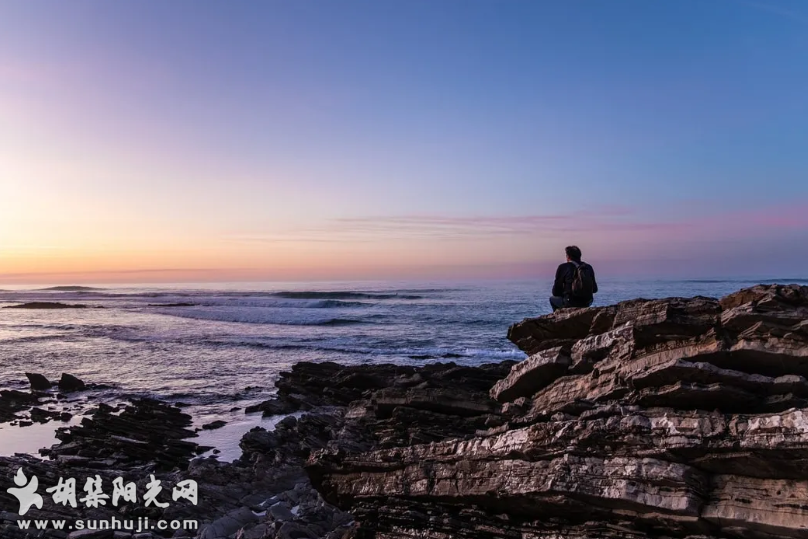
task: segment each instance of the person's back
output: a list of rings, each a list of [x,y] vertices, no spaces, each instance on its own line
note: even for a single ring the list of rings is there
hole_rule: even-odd
[[[565,250],[568,261],[558,266],[554,282],[550,302],[554,311],[560,308],[571,307],[587,307],[591,305],[594,299],[593,295],[598,292],[593,266],[581,261],[581,250],[576,246],[568,246]]]

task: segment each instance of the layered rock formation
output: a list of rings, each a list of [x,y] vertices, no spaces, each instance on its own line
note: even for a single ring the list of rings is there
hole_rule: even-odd
[[[358,521],[351,537],[387,539],[457,537],[571,539],[596,538],[736,538],[763,539],[808,537],[808,287],[771,285],[746,289],[718,300],[704,297],[630,301],[607,307],[563,310],[511,326],[508,337],[531,357],[491,384],[490,399],[475,395],[462,406],[447,405],[437,409],[416,408],[421,416],[408,427],[409,436],[365,438],[364,444],[347,443],[359,432],[371,432],[384,413],[405,423],[419,394],[386,398],[380,389],[368,400],[348,404],[344,425],[327,446],[309,460],[310,477],[327,501],[352,512]],[[447,404],[463,393],[447,390]],[[439,425],[453,425],[441,436]],[[458,421],[469,417],[486,418],[481,421]],[[421,429],[431,433],[422,443]]]

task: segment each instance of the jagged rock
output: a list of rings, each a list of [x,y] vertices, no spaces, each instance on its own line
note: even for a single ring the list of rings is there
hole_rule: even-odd
[[[536,353],[521,363],[513,367],[509,375],[495,384],[491,390],[491,396],[498,401],[503,402],[513,401],[518,398],[532,396],[535,392],[544,387],[567,371],[571,363],[569,352],[561,347],[557,347]]]
[[[17,418],[17,413],[21,411],[26,410],[39,403],[39,397],[30,393],[26,393],[14,390],[0,390],[0,423],[11,421]]]
[[[41,391],[49,390],[53,385],[46,377],[40,374],[36,373],[25,373],[25,375],[28,379],[30,383],[32,390]]]
[[[704,539],[775,539],[804,537],[808,529],[808,399],[808,286],[761,285],[718,299],[700,297],[629,301],[607,307],[563,310],[511,326],[508,337],[530,356],[490,387],[491,396],[503,404],[504,421],[493,422],[469,436],[455,429],[450,436],[424,441],[395,437],[358,446],[337,438],[310,457],[308,471],[313,483],[327,501],[352,512],[358,521],[351,537],[389,539],[429,538],[638,539],[646,537]],[[349,405],[346,418],[374,418],[374,408],[356,403]]]
[[[611,325],[614,314],[609,308],[595,309],[561,309],[548,316],[532,319],[527,319],[510,327],[508,331],[508,338],[528,354],[532,355],[546,349],[563,346],[570,347],[579,340],[587,336],[594,321],[599,318],[599,324],[603,324],[603,317],[611,318],[605,323]]]
[[[76,461],[70,457],[90,457],[96,460],[102,460],[113,466],[130,467],[151,463],[159,469],[168,470],[187,467],[189,459],[197,453],[198,445],[185,439],[196,436],[194,432],[188,429],[192,422],[192,418],[175,407],[161,402],[148,399],[133,400],[120,414],[114,413],[116,409],[101,403],[92,416],[82,419],[81,425],[57,430],[56,436],[62,443],[40,452],[64,463],[85,464],[85,461]]]
[[[294,522],[285,522],[274,537],[276,539],[319,539],[318,535],[306,527]]]
[[[67,373],[62,373],[61,378],[58,384],[59,389],[65,392],[82,391],[86,389],[86,385],[83,381],[76,377]]]
[[[266,453],[277,448],[279,444],[277,436],[274,432],[269,432],[265,429],[261,427],[255,427],[243,436],[240,442],[240,446],[244,452],[249,454],[254,453]]]
[[[281,502],[272,505],[267,511],[270,516],[275,520],[288,521],[294,519],[294,515],[289,508]]]
[[[222,420],[218,420],[207,424],[204,424],[202,427],[203,430],[213,430],[218,429],[223,427],[228,423]]]
[[[257,522],[257,518],[251,510],[245,507],[242,507],[216,520],[200,532],[199,539],[218,539],[230,536],[250,524]]]
[[[45,423],[52,420],[63,420],[63,418],[69,419],[70,414],[63,415],[63,412],[46,410],[41,408],[35,407],[30,410],[31,420],[39,423]]]

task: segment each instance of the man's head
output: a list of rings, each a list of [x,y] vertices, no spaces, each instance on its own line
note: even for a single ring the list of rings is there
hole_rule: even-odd
[[[582,254],[580,249],[576,246],[566,246],[565,251],[567,257],[567,261],[571,261],[580,262]]]

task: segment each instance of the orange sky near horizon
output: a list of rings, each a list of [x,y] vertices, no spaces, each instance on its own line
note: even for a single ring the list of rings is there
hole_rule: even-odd
[[[412,279],[498,277],[534,277],[552,273],[555,264],[563,261],[563,246],[574,243],[581,246],[587,259],[611,275],[660,275],[689,273],[694,277],[720,272],[723,266],[697,262],[714,257],[718,262],[740,250],[743,256],[761,258],[752,249],[779,234],[787,239],[792,230],[803,230],[807,214],[798,206],[783,206],[752,212],[729,212],[677,221],[638,222],[610,209],[572,216],[462,217],[411,216],[388,218],[321,220],[319,226],[282,229],[274,233],[235,233],[227,227],[195,233],[185,228],[174,229],[148,221],[143,225],[91,217],[92,208],[84,208],[85,222],[60,214],[28,222],[25,233],[14,233],[7,213],[0,217],[0,284],[130,283],[289,280]],[[760,271],[750,261],[748,271]]]
[[[736,2],[645,3],[465,2],[230,3],[214,2],[43,2],[6,2],[0,24],[0,285],[340,279],[398,279],[522,277],[551,274],[566,245],[577,244],[602,276],[674,277],[794,274],[808,267],[808,223],[807,43],[799,18]]]

